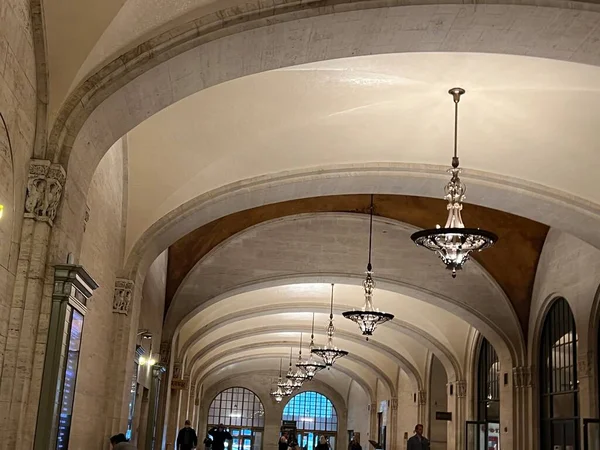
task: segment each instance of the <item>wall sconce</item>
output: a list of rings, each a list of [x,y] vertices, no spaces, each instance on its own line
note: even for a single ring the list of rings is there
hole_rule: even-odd
[[[140,356],[138,362],[140,366],[148,365],[151,366],[155,365],[156,361],[153,357],[153,353],[152,334],[149,330],[145,329],[141,330],[137,333],[137,336],[142,338],[142,340],[147,339],[151,340],[151,345],[149,355],[149,357]]]

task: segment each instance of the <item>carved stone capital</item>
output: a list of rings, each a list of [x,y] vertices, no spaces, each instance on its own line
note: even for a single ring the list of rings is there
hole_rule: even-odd
[[[459,380],[455,382],[456,388],[456,394],[458,398],[462,398],[466,397],[467,393],[467,382],[464,380]]]
[[[420,405],[425,405],[427,402],[427,396],[426,391],[422,390],[418,392],[418,396],[417,397],[419,406]]]
[[[171,346],[169,342],[165,341],[162,341],[160,345],[160,356],[159,363],[164,366],[168,366],[170,355]]]
[[[398,408],[398,398],[394,398],[396,397],[390,399],[390,408],[392,411],[396,411]]]
[[[32,159],[30,161],[25,203],[25,210],[24,217],[46,222],[52,225],[55,220],[66,178],[65,170],[58,164],[52,164],[47,160],[40,160]]]
[[[133,281],[125,279],[117,279],[115,283],[113,303],[113,313],[123,314],[127,315],[128,314],[131,302],[134,283]]]
[[[513,384],[515,388],[520,389],[527,388],[532,386],[532,372],[531,367],[525,366],[518,367],[513,367]]]
[[[577,370],[577,374],[579,378],[591,377],[594,373],[594,367],[595,365],[593,352],[588,352],[584,353],[578,353]]]

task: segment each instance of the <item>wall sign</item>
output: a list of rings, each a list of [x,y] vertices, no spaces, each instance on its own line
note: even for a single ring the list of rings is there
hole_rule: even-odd
[[[436,411],[436,420],[447,421],[452,421],[452,414],[453,413],[449,412]]]

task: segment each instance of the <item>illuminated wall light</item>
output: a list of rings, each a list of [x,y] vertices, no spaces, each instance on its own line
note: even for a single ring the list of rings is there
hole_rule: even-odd
[[[0,204],[0,220],[3,216],[4,205]]]
[[[144,366],[147,362],[150,362],[143,356],[142,355],[139,359],[139,364],[140,366]]]

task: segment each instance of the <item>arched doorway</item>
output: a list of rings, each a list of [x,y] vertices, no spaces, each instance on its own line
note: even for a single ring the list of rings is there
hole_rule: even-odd
[[[571,309],[565,299],[559,298],[552,305],[545,319],[541,335],[539,364],[540,370],[540,449],[555,448],[578,450],[580,446],[579,427],[579,406],[577,372],[577,336],[575,322]]]
[[[328,440],[332,450],[336,450],[338,419],[337,413],[331,401],[325,396],[317,392],[311,391],[306,391],[298,394],[291,398],[285,407],[282,416],[282,421],[294,421],[296,424],[296,440],[299,446],[303,450],[313,450],[317,444],[320,436],[325,436]]]
[[[264,427],[264,408],[262,403],[256,394],[248,389],[240,387],[233,387],[220,392],[211,403],[208,413],[208,430],[222,424],[229,430],[233,438],[231,450],[261,450]]]

